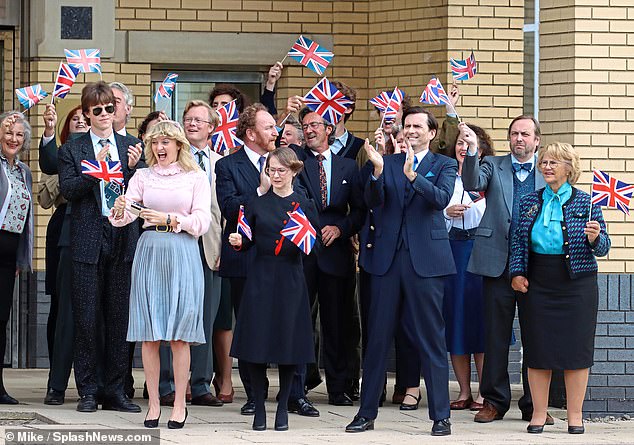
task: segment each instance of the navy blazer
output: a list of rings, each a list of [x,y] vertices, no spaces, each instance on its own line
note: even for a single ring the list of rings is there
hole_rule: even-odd
[[[317,255],[317,264],[322,271],[332,275],[344,277],[350,274],[354,266],[354,253],[349,239],[358,232],[363,223],[365,215],[365,208],[360,178],[356,162],[350,159],[331,154],[330,202],[327,207],[322,206],[319,176],[319,162],[309,149],[304,149],[298,154],[304,163],[304,168],[299,176],[301,185],[306,189],[308,195],[314,202],[319,213],[319,220],[321,227],[328,225],[337,226],[342,234],[328,247],[324,246],[320,249],[315,251],[310,255]]]
[[[429,151],[415,171],[419,173],[413,183],[409,182],[403,171],[405,157],[404,153],[385,156],[383,173],[376,180],[369,176],[366,183],[364,192],[365,201],[373,217],[373,225],[365,226],[361,239],[374,241],[361,245],[360,264],[368,272],[374,275],[385,275],[392,264],[400,241],[400,229],[405,219],[411,260],[414,269],[420,277],[437,277],[456,273],[455,267],[444,219],[443,210],[448,204],[453,193],[457,171],[457,164],[455,160],[444,156],[435,154]],[[410,190],[406,200],[406,189]],[[367,231],[373,231],[372,237]]]
[[[91,137],[89,132],[84,135],[68,142],[59,149],[58,158],[58,165],[61,194],[72,204],[71,217],[71,247],[72,257],[74,261],[91,264],[98,264],[103,236],[103,225],[105,220],[101,212],[101,197],[99,179],[83,174],[81,170],[81,160],[96,160]],[[115,139],[126,186],[138,167],[146,167],[143,154],[135,169],[128,169],[128,147],[139,142],[138,138],[121,136],[115,132]],[[126,249],[124,253],[124,261],[132,261],[139,235],[139,224],[130,224],[124,227],[113,229],[123,236]]]
[[[364,146],[365,142],[364,140],[355,136],[348,130],[348,137],[345,146],[337,154],[338,156],[356,160],[358,154],[361,148]]]

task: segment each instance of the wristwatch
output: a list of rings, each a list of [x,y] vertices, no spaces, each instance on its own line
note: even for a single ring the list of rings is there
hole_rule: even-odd
[[[166,225],[169,225],[167,226],[171,225],[171,218],[169,214],[168,213],[166,221]]]

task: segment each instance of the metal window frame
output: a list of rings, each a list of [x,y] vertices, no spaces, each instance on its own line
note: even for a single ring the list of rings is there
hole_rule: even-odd
[[[534,0],[534,23],[524,24],[523,31],[526,33],[532,32],[534,35],[533,75],[534,75],[533,84],[533,115],[537,120],[539,117],[539,73],[540,51],[539,27],[540,21],[540,0]]]

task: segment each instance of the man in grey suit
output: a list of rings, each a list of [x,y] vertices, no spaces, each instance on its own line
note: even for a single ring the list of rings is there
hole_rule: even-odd
[[[480,390],[485,400],[484,406],[475,416],[475,422],[485,423],[502,419],[510,407],[511,397],[508,369],[508,356],[518,295],[511,287],[508,273],[509,241],[519,217],[519,199],[525,194],[545,186],[543,176],[536,168],[535,152],[540,143],[540,131],[539,122],[531,116],[522,115],[514,119],[509,126],[508,135],[510,154],[486,157],[480,165],[477,155],[477,137],[464,123],[460,124],[461,133],[468,141],[469,147],[462,171],[462,179],[466,190],[485,191],[487,207],[477,231],[473,250],[469,261],[468,272],[484,276],[485,314],[485,328],[486,332],[484,365]],[[523,376],[524,394],[518,403],[524,420],[530,420],[533,408],[525,371]],[[548,416],[547,423],[553,420]]]

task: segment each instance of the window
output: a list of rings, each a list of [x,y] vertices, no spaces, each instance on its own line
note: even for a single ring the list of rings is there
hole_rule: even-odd
[[[540,3],[539,0],[525,0],[525,23],[523,28],[524,34],[524,113],[538,118],[539,108],[539,7]]]

